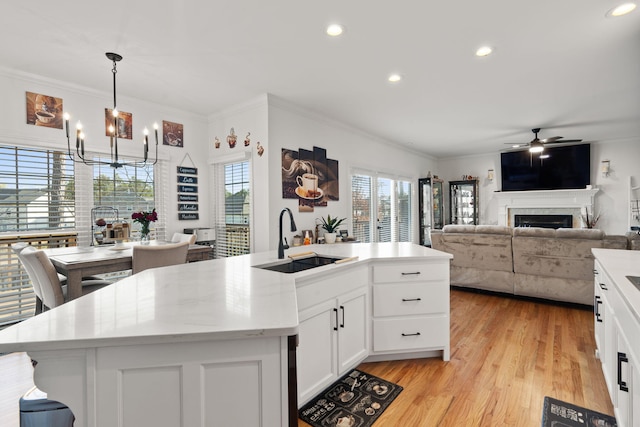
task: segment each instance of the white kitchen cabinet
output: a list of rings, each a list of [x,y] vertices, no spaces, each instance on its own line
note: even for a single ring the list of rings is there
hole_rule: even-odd
[[[629,265],[636,265],[640,258],[635,259],[636,254],[628,254],[635,251],[600,250],[593,250],[596,257],[595,268],[595,295],[594,306],[596,342],[605,379],[613,406],[618,426],[623,427],[640,427],[640,320],[639,311],[640,307],[636,304],[640,290],[634,287],[621,271],[627,264],[616,265],[623,259],[629,258]]]
[[[617,338],[615,326],[615,314],[611,305],[610,296],[612,285],[610,280],[604,272],[596,260],[594,274],[595,281],[594,284],[594,325],[597,354],[601,362],[606,385],[613,402],[615,406],[616,373],[616,345]]]
[[[449,284],[449,260],[435,260],[430,262],[380,263],[373,266],[373,285],[372,353],[371,360],[382,360],[397,357],[402,354],[415,357],[416,353],[425,352],[441,351],[443,360],[449,360],[450,355]]]
[[[298,288],[299,314],[299,345],[297,351],[298,405],[305,403],[347,371],[362,362],[368,356],[368,310],[368,268],[360,267],[308,283],[301,284]]]

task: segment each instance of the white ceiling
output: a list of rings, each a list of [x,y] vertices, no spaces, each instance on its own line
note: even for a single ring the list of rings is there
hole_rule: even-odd
[[[103,54],[111,50],[125,57],[118,65],[118,94],[169,105],[207,116],[267,92],[389,141],[405,144],[437,157],[479,153],[496,153],[508,147],[504,143],[530,142],[532,127],[541,127],[540,139],[557,135],[592,142],[640,140],[640,9],[620,18],[605,18],[605,13],[616,4],[613,0],[547,0],[529,1],[497,0],[475,1],[276,0],[90,1],[83,0],[51,1],[4,2],[0,19],[0,64],[5,67],[104,91],[111,92],[111,63]],[[324,31],[327,23],[341,22],[347,30],[340,38],[329,38]],[[473,56],[476,49],[485,43],[494,47],[494,54],[484,58]],[[389,84],[386,79],[394,71],[405,77],[399,84]]]

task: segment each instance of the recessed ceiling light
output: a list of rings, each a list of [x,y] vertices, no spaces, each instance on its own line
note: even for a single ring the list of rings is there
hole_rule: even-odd
[[[637,4],[633,3],[624,3],[608,11],[605,16],[610,17],[617,17],[622,16],[629,13],[635,9]]]
[[[402,80],[402,76],[398,74],[392,74],[388,76],[388,81],[392,83],[396,83]]]
[[[344,30],[343,26],[342,26],[338,24],[332,24],[327,27],[326,32],[329,35],[334,37],[338,36],[342,34]]]
[[[482,57],[490,55],[492,52],[492,48],[488,46],[483,46],[478,49],[477,50],[475,54],[479,57]]]

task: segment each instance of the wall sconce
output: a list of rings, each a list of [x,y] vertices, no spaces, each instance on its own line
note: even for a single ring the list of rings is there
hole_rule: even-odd
[[[488,172],[487,178],[489,181],[493,181],[494,179],[494,171],[493,169],[489,169]]]
[[[608,160],[603,160],[601,163],[601,168],[602,176],[604,177],[608,177],[610,174],[610,161]]]

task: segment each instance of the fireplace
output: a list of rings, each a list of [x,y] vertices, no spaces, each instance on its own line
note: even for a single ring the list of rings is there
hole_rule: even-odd
[[[567,215],[573,218],[570,227],[577,228],[581,227],[581,216],[586,212],[593,212],[595,195],[599,190],[594,188],[571,190],[537,190],[513,192],[495,192],[494,197],[497,203],[498,225],[516,227],[515,215]],[[554,228],[559,227],[553,224]]]
[[[573,215],[567,215],[529,214],[527,215],[514,215],[514,223],[515,227],[531,227],[554,228],[554,229],[561,228],[573,228]]]

